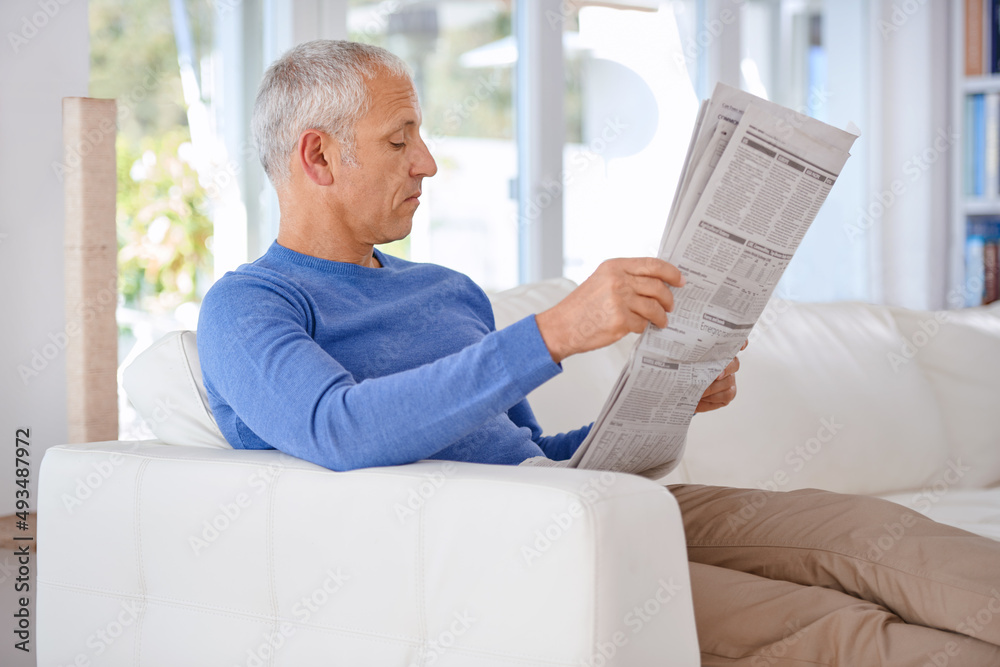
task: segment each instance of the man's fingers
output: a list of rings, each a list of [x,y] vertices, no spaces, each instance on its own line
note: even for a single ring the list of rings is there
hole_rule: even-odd
[[[695,408],[694,412],[709,412],[723,408],[730,404],[736,396],[736,389],[734,386],[731,394],[729,394],[725,400],[719,399],[701,399]]]
[[[661,305],[663,309],[670,313],[673,309],[674,299],[672,292],[662,280],[655,278],[643,276],[631,276],[632,285],[636,294],[656,300]]]
[[[726,377],[734,375],[738,371],[740,367],[740,362],[738,358],[739,357],[735,357],[720,374],[717,378],[718,381]]]
[[[635,295],[628,305],[632,313],[642,318],[643,322],[640,331],[645,329],[645,323],[650,322],[661,328],[665,327],[667,323],[667,316],[664,308],[659,301],[651,298]],[[635,329],[629,329],[635,332]]]
[[[737,392],[736,387],[732,387],[724,392],[707,397],[703,397],[698,403],[696,412],[705,411],[706,408],[711,409],[727,406],[735,399]]]
[[[731,389],[735,390],[736,382],[735,377],[730,375],[723,378],[713,381],[706,390],[702,396],[702,400],[725,392]]]
[[[685,284],[685,280],[680,271],[677,267],[661,259],[649,257],[651,258],[637,258],[629,261],[625,268],[625,271],[635,276],[646,276],[655,278],[676,287],[681,287]]]
[[[645,330],[646,326],[650,320],[646,316],[633,312],[629,312],[626,319],[626,328],[633,333],[641,333]]]

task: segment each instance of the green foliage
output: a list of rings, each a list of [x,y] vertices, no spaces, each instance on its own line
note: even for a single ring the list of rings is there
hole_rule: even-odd
[[[208,212],[207,196],[193,168],[181,158],[188,135],[186,128],[179,128],[157,136],[142,139],[138,150],[121,136],[117,143],[118,171],[118,194],[117,225],[120,249],[118,259],[121,290],[127,305],[154,313],[169,312],[185,301],[198,301],[212,270],[212,256],[209,248],[213,227]]]
[[[156,313],[169,312],[185,301],[198,301],[211,279],[211,253],[207,245],[213,233],[206,193],[192,167],[178,156],[178,150],[189,138],[170,4],[167,0],[89,0],[89,14],[91,39],[90,96],[117,99],[119,108],[117,221],[120,287],[127,306]],[[211,0],[186,0],[196,49],[205,54],[211,46]]]
[[[119,130],[130,142],[137,143],[142,136],[186,124],[186,120],[169,4],[166,0],[90,0],[89,7],[91,42],[90,96],[101,98],[113,98],[119,101],[121,124]]]

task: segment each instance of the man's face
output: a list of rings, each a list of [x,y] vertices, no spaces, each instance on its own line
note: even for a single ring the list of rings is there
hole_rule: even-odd
[[[370,112],[355,125],[357,166],[338,165],[334,177],[336,200],[333,205],[339,218],[345,221],[349,232],[355,241],[366,244],[380,244],[404,238],[410,232],[413,214],[419,205],[422,179],[434,175],[437,170],[436,163],[419,134],[421,114],[415,91],[407,79],[381,74],[368,83],[371,100]]]

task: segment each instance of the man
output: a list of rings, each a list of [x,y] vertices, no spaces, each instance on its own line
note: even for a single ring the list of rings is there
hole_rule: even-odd
[[[654,258],[610,260],[557,306],[496,332],[488,299],[468,278],[442,267],[409,263],[380,253],[374,245],[406,237],[419,202],[422,180],[435,174],[436,165],[420,135],[420,109],[405,64],[384,50],[346,42],[318,41],[296,47],[267,70],[252,118],[262,162],[277,191],[282,215],[278,238],[263,257],[224,276],[206,296],[199,325],[199,352],[211,407],[223,433],[235,448],[276,448],[335,470],[409,463],[426,457],[513,465],[533,456],[568,459],[590,428],[544,437],[524,396],[556,374],[564,358],[609,344],[651,322],[664,327],[674,301],[669,288],[685,284],[676,267]],[[991,602],[990,591],[1000,587],[1000,544],[919,517],[890,553],[877,561],[866,558],[867,539],[879,537],[882,523],[899,520],[900,507],[880,501],[815,491],[770,494],[752,522],[737,529],[723,519],[742,508],[750,493],[737,489],[673,486],[684,517],[700,643],[705,664],[922,665],[945,644],[959,647],[949,666],[1000,664],[1000,623],[976,632],[958,624]],[[700,410],[724,406],[735,396],[735,360],[701,398]]]

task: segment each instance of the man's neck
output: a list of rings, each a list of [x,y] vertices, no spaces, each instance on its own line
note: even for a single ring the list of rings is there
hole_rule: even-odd
[[[333,261],[356,264],[360,266],[372,268],[382,268],[374,253],[374,245],[362,244],[355,247],[337,243],[336,239],[314,238],[307,238],[281,225],[277,238],[279,244],[298,253]]]

